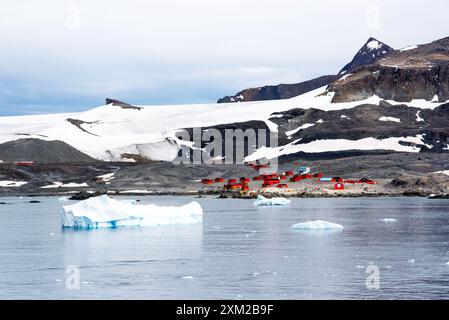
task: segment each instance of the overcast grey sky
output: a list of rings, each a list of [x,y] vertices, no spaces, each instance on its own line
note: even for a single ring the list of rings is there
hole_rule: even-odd
[[[447,20],[449,5],[448,0],[408,1],[313,0],[309,1],[287,0],[131,0],[124,1],[111,0],[0,0],[0,115],[74,111],[83,110],[103,104],[104,98],[111,97],[137,104],[162,104],[214,102],[221,96],[235,93],[241,89],[271,84],[299,82],[319,75],[336,73],[356,52],[369,36],[373,36],[395,48],[429,42],[449,35]]]

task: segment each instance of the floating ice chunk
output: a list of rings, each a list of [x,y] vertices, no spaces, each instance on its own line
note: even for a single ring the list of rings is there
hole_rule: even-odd
[[[415,259],[409,259],[408,262],[411,263],[415,263]]]
[[[87,229],[107,227],[112,228],[126,226],[154,226],[174,224],[190,224],[202,222],[203,211],[200,205],[196,202],[192,202],[183,206],[176,207],[172,206],[163,207],[152,204],[144,205],[140,205],[132,204],[110,198],[106,195],[90,198],[72,205],[63,206],[61,212],[62,226],[70,228],[83,228]]]
[[[189,279],[190,280],[195,278],[192,276],[185,276],[181,278],[184,279]]]
[[[390,218],[386,218],[382,219],[382,221],[387,223],[396,222],[397,220],[398,219]]]
[[[267,198],[263,196],[259,195],[254,203],[255,205],[260,206],[265,206],[284,205],[289,205],[291,201],[289,199],[281,198],[282,197]]]
[[[292,226],[293,229],[308,230],[315,230],[336,229],[341,229],[345,228],[342,225],[330,222],[319,220],[315,220],[317,221],[310,221],[302,223],[299,223]]]

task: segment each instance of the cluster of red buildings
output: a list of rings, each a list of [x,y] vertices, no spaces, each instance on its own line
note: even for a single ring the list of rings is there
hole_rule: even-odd
[[[328,183],[334,183],[334,190],[345,190],[344,183],[352,184],[361,183],[372,184],[376,184],[375,181],[365,178],[357,180],[345,180],[341,177],[325,178],[322,173],[318,173],[310,174],[310,168],[306,167],[300,167],[298,175],[291,171],[287,171],[280,175],[276,173],[264,174],[260,174],[254,177],[253,181],[262,181],[262,188],[272,187],[283,188],[288,188],[288,184],[282,181],[289,179],[290,182],[299,182],[308,179],[317,179],[317,182]],[[239,179],[228,179],[226,184],[223,186],[225,190],[237,190],[248,191],[250,180],[248,177],[242,177]],[[225,182],[225,178],[220,178],[210,179],[206,178],[201,180],[202,184],[211,185],[217,183],[221,183]],[[268,165],[260,165],[248,164],[253,168],[258,171],[262,168],[268,168]]]

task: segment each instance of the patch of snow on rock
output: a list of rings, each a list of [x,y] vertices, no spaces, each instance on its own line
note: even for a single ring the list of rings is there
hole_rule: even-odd
[[[6,187],[4,188],[15,187],[19,187],[28,183],[25,181],[0,181],[0,187]]]
[[[424,120],[421,116],[420,118],[420,112],[422,111],[418,111],[416,114],[416,122],[424,122]]]
[[[383,116],[379,118],[379,121],[389,122],[387,121],[396,122],[400,122],[402,121],[398,118],[392,117],[390,117]]]
[[[405,47],[399,50],[402,52],[412,50],[418,48],[418,46],[416,45],[412,45],[410,46]]]
[[[296,133],[301,130],[314,126],[316,124],[309,123],[305,123],[307,124],[304,124],[297,128],[286,132],[286,135],[289,136],[290,136]]]
[[[367,47],[371,50],[376,50],[378,49],[383,45],[381,44],[377,41],[375,40],[370,41],[367,45]]]
[[[41,187],[39,187],[43,189],[62,188],[71,188],[84,187],[88,187],[88,184],[86,183],[69,183],[65,184],[61,182],[55,182],[51,185],[49,185]]]

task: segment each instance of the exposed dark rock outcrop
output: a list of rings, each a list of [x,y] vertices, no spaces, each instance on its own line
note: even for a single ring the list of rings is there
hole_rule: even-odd
[[[99,121],[87,122],[82,120],[69,118],[65,120],[67,121],[75,126],[82,131],[95,136],[99,136],[95,134],[90,132],[82,127],[82,125],[89,125],[99,123]]]
[[[449,37],[427,44],[391,52],[383,58],[369,65],[363,66],[355,70],[352,74],[329,85],[328,91],[335,92],[332,102],[344,102],[361,100],[376,95],[383,99],[405,102],[409,102],[414,99],[424,99],[428,101],[449,101]]]
[[[85,200],[95,196],[94,194],[89,193],[85,191],[81,191],[73,195],[68,199],[70,200]]]
[[[124,109],[129,109],[140,110],[143,108],[135,106],[124,102],[119,100],[107,98],[106,97],[105,101],[107,105],[111,104],[115,106],[118,106]]]
[[[283,84],[246,89],[233,96],[227,96],[222,98],[217,101],[219,103],[239,102],[246,101],[255,101],[268,100],[285,99],[300,95],[318,88],[329,84],[338,77],[334,75],[326,75],[310,80],[294,84]]]
[[[52,141],[47,141],[39,139],[27,138],[7,142],[0,145],[0,159],[7,162],[22,161],[35,161],[45,163],[64,163],[69,162],[73,163],[82,162],[95,162],[96,160],[78,150],[64,142],[56,140]]]

